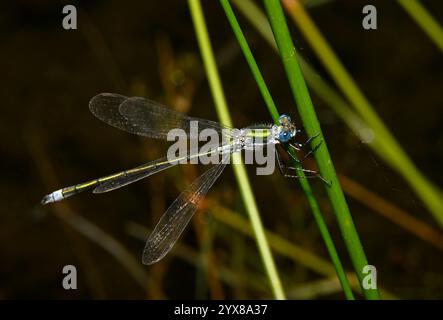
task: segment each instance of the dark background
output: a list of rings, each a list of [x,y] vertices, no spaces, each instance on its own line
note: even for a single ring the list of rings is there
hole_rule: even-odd
[[[161,156],[166,149],[166,143],[136,137],[117,130],[97,120],[88,110],[88,99],[101,92],[145,96],[195,116],[217,120],[186,1],[71,1],[78,8],[78,29],[66,31],[61,27],[63,2],[19,0],[4,3],[0,12],[1,109],[0,126],[0,148],[2,167],[0,183],[0,298],[270,298],[271,294],[255,243],[211,216],[210,206],[198,214],[179,242],[197,254],[191,260],[198,264],[200,257],[209,257],[212,262],[208,275],[203,267],[196,267],[171,253],[161,262],[149,268],[141,264],[142,239],[136,239],[127,231],[131,221],[151,229],[166,208],[202,169],[198,166],[176,168],[120,190],[102,195],[83,194],[54,206],[42,207],[39,202],[43,195],[57,189],[128,168]],[[442,109],[443,64],[441,52],[395,1],[371,1],[378,9],[378,30],[368,32],[361,28],[361,9],[368,1],[338,0],[309,9],[313,18],[384,121],[420,170],[437,185],[443,186],[442,162],[443,158]],[[348,196],[351,210],[369,261],[377,267],[380,286],[400,298],[443,298],[442,251],[416,237]],[[436,229],[437,224],[405,182],[361,143],[327,105],[312,94],[337,171],[356,181]],[[229,106],[237,127],[271,120],[218,1],[204,1],[203,6]],[[252,167],[248,169],[264,225],[282,237],[329,261],[321,236],[296,181],[287,181],[276,173],[271,177],[255,176]],[[275,53],[240,13],[236,11],[260,67],[281,112],[296,112],[281,63]],[[275,254],[276,263],[287,293],[326,278],[298,263]],[[232,171],[229,167],[209,194],[209,198],[246,217]],[[351,271],[351,265],[320,182],[312,181],[345,267]],[[298,49],[319,71],[320,75],[332,83],[300,33],[288,19]],[[66,291],[61,286],[63,265],[74,264],[78,271],[78,291]],[[421,1],[439,22],[443,21],[443,2],[436,0]],[[311,295],[306,298],[343,298],[343,294],[332,286],[331,292]],[[232,281],[219,281],[222,267],[239,276]],[[91,232],[93,240],[78,231]],[[99,243],[104,235],[106,251]],[[100,231],[87,229],[93,223]]]

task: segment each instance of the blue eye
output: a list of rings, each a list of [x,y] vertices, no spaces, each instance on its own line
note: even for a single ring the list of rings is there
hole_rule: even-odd
[[[291,135],[287,131],[283,131],[281,132],[280,132],[279,136],[279,140],[282,142],[287,142],[291,139]]]

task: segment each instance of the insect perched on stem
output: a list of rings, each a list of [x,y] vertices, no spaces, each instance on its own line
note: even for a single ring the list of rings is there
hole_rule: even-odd
[[[207,151],[192,151],[183,156],[170,160],[166,157],[149,162],[138,167],[54,191],[43,198],[42,204],[57,202],[86,190],[93,188],[93,193],[104,193],[124,186],[169,168],[183,162],[203,156],[219,156],[220,160],[193,182],[170,206],[164,214],[148,238],[143,253],[142,262],[147,265],[155,263],[164,257],[171,249],[189,222],[205,195],[223,171],[227,164],[232,153],[244,150],[255,150],[272,144],[277,145],[286,145],[296,150],[302,150],[315,136],[303,144],[293,143],[298,131],[288,115],[281,115],[279,125],[257,125],[241,129],[234,129],[212,121],[190,117],[154,102],[140,97],[128,97],[117,94],[103,93],[92,98],[90,102],[90,110],[96,117],[112,126],[137,135],[166,140],[170,131],[174,129],[182,129],[189,134],[192,122],[197,122],[199,132],[205,129],[211,129],[224,137],[223,142],[214,145]],[[309,174],[306,178],[318,177],[326,182],[316,171],[286,166],[280,158],[280,152],[275,151],[280,170],[286,177],[298,178],[297,171],[303,171]],[[186,138],[193,139],[198,138],[190,134]]]

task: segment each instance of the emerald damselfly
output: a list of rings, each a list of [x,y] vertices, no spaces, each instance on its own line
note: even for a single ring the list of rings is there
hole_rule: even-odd
[[[189,222],[204,197],[225,168],[229,160],[231,154],[245,150],[253,150],[270,145],[284,145],[299,150],[313,139],[311,138],[305,144],[295,143],[294,139],[299,131],[288,115],[281,115],[278,124],[270,124],[256,125],[240,129],[235,129],[213,121],[191,117],[144,98],[138,97],[127,97],[122,95],[110,93],[101,93],[92,98],[89,105],[91,112],[98,118],[108,124],[130,133],[151,138],[167,140],[169,132],[174,129],[182,129],[187,139],[197,139],[200,132],[206,129],[211,129],[223,137],[222,142],[214,145],[204,154],[219,156],[220,160],[193,182],[170,206],[160,219],[158,223],[148,238],[143,252],[142,263],[150,265],[162,259],[171,249]],[[187,155],[173,159],[166,157],[155,160],[134,168],[57,190],[45,196],[41,204],[53,203],[67,198],[86,190],[93,189],[93,193],[102,193],[117,189],[186,161],[201,157],[203,154],[197,150],[191,150]],[[275,151],[280,171],[287,177],[299,177],[293,170],[301,170],[310,174],[304,177],[321,177],[314,171],[286,166],[280,158],[280,152]],[[192,123],[198,123],[198,132],[193,133],[191,129]]]

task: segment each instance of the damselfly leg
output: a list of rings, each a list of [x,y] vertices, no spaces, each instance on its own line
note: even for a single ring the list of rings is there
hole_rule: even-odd
[[[288,145],[297,151],[301,151],[306,149],[306,147],[310,147],[310,145],[311,141],[312,141],[319,136],[319,133],[309,138],[303,143],[291,143],[291,141]],[[323,141],[320,141],[314,148],[310,148],[306,154],[304,155],[302,159],[294,158],[294,160],[300,163],[301,163],[309,157],[312,153],[316,151]]]
[[[316,171],[307,169],[300,167],[296,167],[288,165],[281,159],[281,154],[276,148],[275,152],[279,169],[282,175],[287,178],[308,178],[306,179],[318,178],[329,186],[332,184],[327,180],[320,174]],[[289,156],[293,160],[299,163],[301,163],[292,153],[286,150],[282,147],[280,147],[280,150]],[[302,171],[305,175],[299,175]]]

